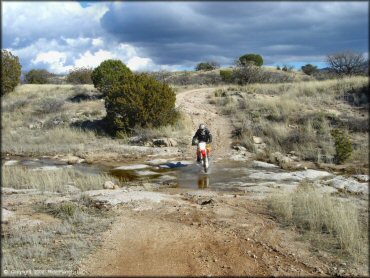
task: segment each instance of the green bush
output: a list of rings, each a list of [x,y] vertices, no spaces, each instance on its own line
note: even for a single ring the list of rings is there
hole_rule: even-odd
[[[96,88],[105,95],[112,90],[113,85],[118,83],[120,84],[124,83],[129,79],[133,77],[133,73],[131,71],[122,61],[118,60],[114,60],[110,59],[102,62],[98,67],[94,69],[91,75],[91,78],[95,88]]]
[[[157,127],[168,124],[172,124],[176,121],[177,115],[175,108],[175,103],[176,97],[174,91],[166,84],[159,82],[154,78],[146,74],[134,75],[130,78],[126,79],[124,83],[116,83],[112,85],[110,91],[106,94],[105,105],[107,113],[106,119],[110,126],[112,132],[117,134],[121,131],[126,132],[132,131],[136,126],[143,127]]]
[[[336,154],[335,155],[335,160],[337,164],[341,164],[342,163],[351,156],[353,150],[351,141],[349,135],[343,130],[335,129],[331,131],[331,135],[333,136],[334,140]]]
[[[216,62],[202,62],[198,64],[195,68],[196,71],[200,71],[202,70],[206,71],[213,70],[219,68],[219,64]]]
[[[49,83],[49,78],[53,76],[53,74],[44,69],[31,69],[25,76],[25,81],[30,84],[45,84]]]
[[[2,95],[6,94],[14,90],[16,86],[20,83],[21,71],[21,65],[18,57],[13,55],[10,51],[4,50],[2,48],[1,53],[1,81],[2,79],[1,86],[1,95]]]
[[[232,70],[220,70],[220,75],[221,77],[223,82],[227,83],[231,83],[233,80],[233,74]]]
[[[302,71],[306,74],[308,75],[312,75],[317,72],[318,72],[317,66],[315,66],[311,64],[306,64],[306,65],[301,67]]]
[[[257,54],[250,53],[252,54],[246,54],[242,56],[239,57],[239,63],[244,66],[252,63],[253,64],[256,66],[262,66],[263,64],[263,59],[261,55]]]
[[[81,68],[75,68],[71,70],[67,76],[67,81],[68,83],[77,84],[93,84],[91,76],[93,71],[93,69],[91,68],[79,67]]]

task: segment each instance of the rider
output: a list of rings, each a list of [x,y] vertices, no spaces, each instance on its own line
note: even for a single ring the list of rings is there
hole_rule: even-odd
[[[199,144],[199,142],[203,142],[207,143],[207,152],[209,156],[211,149],[209,144],[212,142],[212,135],[208,129],[206,128],[205,124],[200,124],[199,127],[194,136],[192,139],[192,145],[196,145],[196,140]],[[198,148],[197,151],[197,162],[201,162],[200,152]]]

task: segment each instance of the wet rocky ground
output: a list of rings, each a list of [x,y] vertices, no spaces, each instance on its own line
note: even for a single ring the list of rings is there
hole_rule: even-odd
[[[125,162],[90,164],[76,157],[62,158],[43,157],[39,158],[8,157],[2,161],[2,167],[11,167],[22,166],[33,171],[59,171],[63,169],[74,169],[92,176],[105,173],[113,178],[103,182],[100,189],[82,191],[71,184],[66,184],[67,189],[62,192],[54,192],[29,188],[15,189],[3,184],[2,189],[2,221],[4,236],[8,235],[18,229],[27,229],[39,231],[50,225],[54,225],[60,234],[69,233],[61,228],[65,222],[49,212],[63,204],[84,204],[80,220],[67,224],[73,226],[80,221],[92,224],[100,221],[104,218],[94,218],[95,214],[89,211],[91,206],[99,210],[103,209],[107,211],[124,208],[128,208],[132,211],[141,212],[165,209],[164,215],[169,214],[169,208],[180,207],[191,209],[194,204],[201,209],[209,206],[213,207],[206,219],[214,217],[214,204],[220,204],[232,196],[239,196],[238,201],[232,201],[236,208],[242,206],[246,200],[253,200],[258,202],[274,194],[284,194],[294,191],[302,181],[307,181],[314,185],[320,192],[330,194],[339,199],[351,201],[365,213],[368,206],[368,176],[364,175],[343,176],[325,171],[313,169],[307,169],[292,171],[286,171],[273,164],[260,161],[232,160],[213,160],[209,171],[206,175],[195,161],[162,158],[148,159],[133,163]],[[193,227],[198,227],[199,222],[195,213],[188,224]],[[74,262],[75,267],[79,261],[76,254],[70,254],[69,263]],[[219,208],[222,217],[227,217],[228,208],[223,206]],[[215,273],[224,274],[229,272],[227,268],[212,272],[200,272],[206,274]],[[114,218],[105,218],[107,222],[114,223]],[[80,248],[88,250],[91,242]],[[183,222],[174,212],[179,225]],[[80,236],[94,238],[84,232]],[[247,274],[238,270],[236,274]],[[34,207],[44,208],[43,212]],[[315,274],[314,269],[310,272],[305,273]],[[57,242],[62,239],[52,238]],[[34,255],[26,255],[32,259]],[[286,274],[294,273],[287,270]],[[184,220],[187,216],[186,211]]]

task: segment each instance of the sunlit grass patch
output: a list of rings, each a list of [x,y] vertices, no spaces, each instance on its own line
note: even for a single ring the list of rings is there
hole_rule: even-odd
[[[364,223],[360,222],[359,213],[358,209],[352,204],[344,200],[335,199],[327,194],[319,193],[317,189],[308,183],[303,182],[296,191],[287,195],[274,195],[268,199],[268,205],[272,214],[276,216],[279,221],[285,225],[297,227],[304,235],[309,237],[312,243],[316,246],[320,246],[333,252],[339,252],[351,258],[355,261],[363,261],[367,259],[368,246],[367,229],[368,223]]]

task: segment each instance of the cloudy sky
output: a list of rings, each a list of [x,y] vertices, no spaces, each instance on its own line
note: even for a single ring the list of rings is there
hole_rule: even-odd
[[[2,48],[8,49],[20,58],[24,71],[34,68],[44,68],[55,73],[64,73],[75,67],[95,67],[103,60],[111,58],[120,59],[133,70],[171,70],[192,69],[199,61],[214,60],[225,66],[232,65],[236,58],[246,53],[259,53],[264,57],[265,65],[273,66],[286,64],[298,67],[307,63],[313,63],[325,68],[325,55],[349,49],[368,55],[368,2],[212,2],[75,2],[2,2]]]

